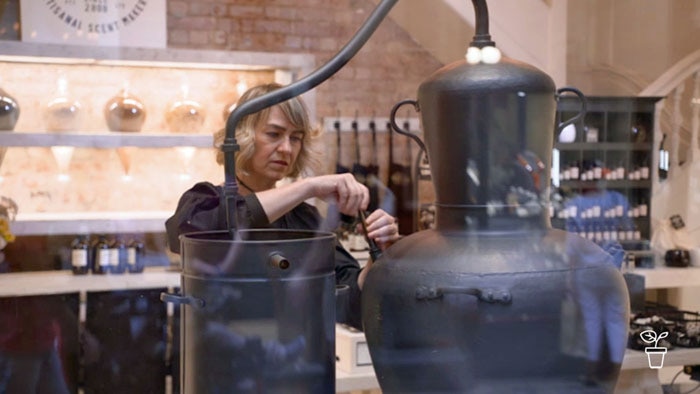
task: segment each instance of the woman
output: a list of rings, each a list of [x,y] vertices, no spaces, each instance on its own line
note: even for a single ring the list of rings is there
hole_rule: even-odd
[[[319,135],[311,126],[306,108],[301,98],[296,97],[243,118],[236,127],[236,139],[241,148],[236,157],[236,173],[240,197],[237,203],[239,228],[265,228],[318,230],[322,224],[322,219],[317,209],[304,201],[314,197],[326,200],[333,200],[341,213],[355,217],[359,210],[365,210],[369,203],[369,191],[350,174],[338,174],[300,178],[282,186],[276,186],[278,182],[286,178],[299,178],[304,171],[317,165],[319,161],[312,147],[312,140]],[[222,187],[203,181],[184,193],[173,216],[165,222],[171,250],[179,254],[179,235],[187,232],[226,229],[226,208],[222,198]],[[360,293],[371,260],[363,270],[357,261],[336,241],[335,268],[337,285],[349,285],[349,299],[347,323],[361,328]],[[398,227],[394,218],[383,210],[376,210],[366,217],[367,235],[384,249],[399,238]],[[281,85],[273,83],[250,88],[239,100],[239,104],[279,89]],[[218,146],[223,142],[224,130],[215,135],[215,142]],[[223,165],[223,152],[218,152],[216,161]]]

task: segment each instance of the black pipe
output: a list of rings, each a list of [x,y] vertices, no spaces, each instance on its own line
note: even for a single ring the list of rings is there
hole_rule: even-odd
[[[488,46],[495,46],[495,42],[491,40],[491,37],[489,31],[489,21],[488,8],[485,0],[472,0],[472,4],[475,12],[475,34],[469,46],[481,48]]]
[[[243,117],[302,94],[315,87],[332,76],[352,58],[367,41],[398,0],[382,0],[365,22],[348,43],[328,62],[307,76],[291,84],[272,92],[246,102],[237,107],[229,116],[226,123],[226,135],[221,148],[224,156],[224,166],[225,176],[223,191],[227,213],[227,224],[229,232],[233,238],[237,237],[237,222],[235,200],[238,193],[238,187],[235,172],[235,152],[240,150],[234,134],[238,123]]]

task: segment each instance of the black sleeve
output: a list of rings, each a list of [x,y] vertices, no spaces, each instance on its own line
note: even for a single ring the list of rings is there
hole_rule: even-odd
[[[347,285],[348,289],[347,293],[339,293],[336,304],[336,310],[337,314],[336,319],[338,322],[348,324],[361,330],[362,328],[361,315],[361,293],[357,281],[361,269],[359,264],[355,258],[335,239],[335,273],[336,285]],[[319,231],[323,222],[317,208],[309,204],[303,203],[288,213],[289,221],[289,226],[294,228]]]
[[[358,285],[358,277],[361,269],[356,259],[336,241],[335,260],[335,265],[336,285],[348,285],[348,292],[344,295],[338,295],[337,304],[337,312],[336,321],[342,323],[348,324],[362,331],[361,306],[361,291]]]
[[[222,188],[207,182],[202,182],[195,185],[181,196],[174,214],[166,220],[165,225],[168,243],[172,252],[180,253],[180,243],[179,236],[186,233],[201,231],[227,230],[226,207],[222,197]],[[269,224],[266,216],[262,207],[254,194],[243,197],[239,196],[236,201],[237,216],[239,228],[263,227]]]

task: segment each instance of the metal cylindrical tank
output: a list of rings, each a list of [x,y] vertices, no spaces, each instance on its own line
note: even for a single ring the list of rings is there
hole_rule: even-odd
[[[332,233],[289,230],[239,230],[236,240],[226,231],[191,233],[181,236],[182,254],[182,290],[176,301],[185,304],[181,314],[181,356],[182,388],[184,393],[324,393],[335,392],[335,284],[334,263],[335,239]]]

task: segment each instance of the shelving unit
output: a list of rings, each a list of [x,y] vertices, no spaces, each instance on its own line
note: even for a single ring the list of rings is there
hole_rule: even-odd
[[[62,235],[92,233],[101,233],[105,234],[133,232],[137,230],[141,232],[164,232],[164,221],[173,214],[169,211],[148,211],[144,212],[132,211],[130,212],[78,212],[18,214],[12,225],[13,233],[18,236],[51,234],[56,235]]]
[[[107,149],[125,147],[161,148],[184,147],[213,148],[213,137],[209,134],[184,134],[112,132],[51,133],[7,132],[0,132],[0,147],[41,147],[64,146]]]
[[[43,235],[47,234],[60,235],[86,233],[121,233],[134,231],[151,232],[164,232],[164,221],[173,213],[169,211],[114,211],[110,212],[77,212],[19,213],[12,225],[14,233],[19,236],[30,235]],[[213,136],[208,134],[125,133],[115,132],[43,133],[13,132],[0,133],[0,147],[39,147],[68,146],[82,148],[115,149],[122,147],[153,148],[175,148],[180,147],[213,148]]]
[[[587,115],[575,123],[562,135],[554,135],[553,188],[565,199],[552,219],[552,226],[588,236],[593,232],[620,231],[620,222],[638,231],[638,240],[621,242],[631,256],[645,256],[654,268],[636,268],[629,272],[644,277],[645,289],[659,291],[675,288],[700,286],[700,267],[671,268],[655,261],[654,254],[647,249],[653,230],[651,226],[651,205],[652,187],[656,174],[654,130],[656,106],[661,97],[588,97]],[[623,360],[621,380],[627,383],[644,381],[660,389],[658,371],[650,368],[646,352],[627,349]],[[675,348],[665,353],[664,367],[677,367],[700,362],[700,348]],[[561,122],[579,113],[580,105],[577,99],[565,97],[558,102],[557,121]],[[607,199],[594,197],[604,195],[609,192],[619,193],[627,204],[625,208],[612,214],[613,205],[605,206]],[[566,211],[571,205],[585,201],[585,195],[593,196],[591,204],[600,204],[596,217],[581,218],[582,214],[592,206],[579,206],[573,211]],[[645,212],[633,211],[641,205],[645,206]],[[582,223],[598,227],[582,228]]]
[[[0,61],[5,90],[17,100],[22,111],[13,131],[0,131],[0,149],[8,152],[3,163],[3,194],[20,202],[19,214],[12,227],[17,236],[66,235],[84,231],[96,233],[141,232],[163,232],[163,221],[170,215],[158,210],[173,210],[174,198],[161,198],[155,189],[168,190],[167,181],[179,182],[173,196],[185,187],[187,161],[202,154],[201,150],[213,148],[212,132],[223,126],[222,109],[236,98],[238,85],[257,84],[270,79],[286,85],[316,68],[313,55],[258,52],[143,48],[116,48],[16,42],[6,42]],[[141,132],[109,132],[103,113],[104,104],[121,89],[128,87],[145,105],[147,115]],[[79,132],[47,132],[46,106],[50,98],[66,93],[55,88],[59,79],[67,81],[68,95],[81,103]],[[174,100],[180,100],[185,95],[201,104],[205,114],[204,124],[197,129],[201,134],[182,134],[169,131],[166,115]],[[130,177],[132,173],[145,176],[130,178],[131,183],[119,183],[121,195],[147,193],[158,197],[146,203],[131,204],[129,199],[115,200],[116,204],[108,204],[104,194],[111,195],[109,181],[116,176]],[[191,167],[199,179],[211,179],[218,166],[213,160],[209,163],[194,162]],[[54,178],[52,157],[44,153],[41,148],[52,148],[59,175]],[[315,114],[315,92],[305,94],[311,114]],[[116,155],[108,150],[116,150],[124,173],[114,173]],[[88,177],[71,176],[75,170],[90,173]],[[73,155],[71,165],[62,166],[64,157]],[[94,194],[85,178],[96,181]],[[161,168],[168,177],[155,175],[154,169]],[[149,149],[163,149],[163,155],[150,153]],[[56,147],[74,147],[76,151],[60,150]],[[73,180],[73,184],[61,183],[69,177]],[[154,212],[129,212],[132,210],[154,210]],[[178,162],[166,159],[173,156]],[[141,167],[147,161],[150,167]]]
[[[614,231],[637,230],[635,241],[648,241],[651,236],[651,209],[652,182],[654,167],[654,124],[655,104],[661,97],[595,97],[587,97],[587,111],[586,116],[555,136],[553,172],[553,184],[557,191],[564,199],[564,203],[554,214],[552,226],[583,234],[592,231]],[[557,120],[561,122],[578,114],[580,107],[579,100],[564,96],[558,103]],[[597,206],[597,212],[586,211]],[[562,141],[563,135],[567,135],[566,143]]]
[[[0,275],[0,297],[8,297],[57,294],[76,292],[101,291],[113,291],[176,287],[180,286],[180,273],[164,267],[147,267],[143,273],[111,275],[98,275],[94,274],[82,275],[75,275],[68,271],[45,271],[10,273]]]

